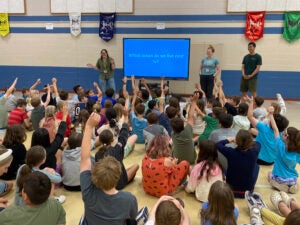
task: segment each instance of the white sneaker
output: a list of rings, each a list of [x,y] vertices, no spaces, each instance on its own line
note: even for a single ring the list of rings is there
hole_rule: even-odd
[[[63,204],[65,202],[66,198],[66,196],[62,195],[58,196],[55,196],[54,199],[56,199],[59,203]]]

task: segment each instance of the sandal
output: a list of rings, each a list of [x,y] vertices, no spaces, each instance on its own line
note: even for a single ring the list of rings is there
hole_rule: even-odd
[[[270,200],[275,207],[278,211],[280,215],[282,215],[279,209],[279,204],[280,202],[284,202],[279,192],[277,191],[275,191],[271,194],[270,199]]]
[[[289,209],[291,209],[291,206],[290,205],[292,200],[296,201],[297,200],[293,197],[290,197],[286,192],[280,191],[280,194],[283,202],[286,204]]]
[[[272,179],[270,181],[271,186],[276,189],[280,191],[289,192],[289,186],[285,184],[281,184],[276,181]]]

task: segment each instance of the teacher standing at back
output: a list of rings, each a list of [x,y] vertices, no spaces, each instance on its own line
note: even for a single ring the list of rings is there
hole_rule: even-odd
[[[99,70],[100,74],[99,75],[99,79],[101,91],[104,93],[108,88],[112,88],[115,92],[116,90],[116,89],[114,77],[115,63],[113,58],[109,57],[108,52],[106,49],[102,49],[101,52],[101,56],[97,61],[96,66],[95,66],[90,63],[87,64],[87,66],[96,70]]]
[[[240,85],[240,90],[242,94],[242,99],[245,101],[247,98],[247,91],[251,92],[252,96],[255,98],[257,94],[257,80],[259,71],[262,64],[262,59],[261,55],[257,54],[255,51],[256,45],[253,41],[248,44],[248,48],[249,54],[245,55],[242,62],[242,75]]]
[[[200,69],[200,82],[202,90],[205,92],[207,99],[212,98],[213,96],[213,90],[215,79],[220,72],[221,69],[219,59],[215,57],[214,56],[215,48],[211,45],[209,45],[207,49],[206,54],[207,56],[202,59]]]

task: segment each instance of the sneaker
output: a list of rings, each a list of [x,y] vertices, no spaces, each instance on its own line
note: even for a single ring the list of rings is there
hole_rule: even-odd
[[[264,223],[262,219],[260,209],[258,207],[254,206],[255,207],[250,208],[250,224],[253,225],[264,225]]]
[[[140,211],[139,209],[136,219],[137,225],[144,225],[146,222],[148,218],[149,214],[148,208],[147,207],[143,207]]]
[[[65,202],[66,198],[66,196],[62,195],[58,196],[55,196],[54,199],[56,199],[59,203],[63,204]]]
[[[260,209],[265,208],[267,208],[267,206],[263,200],[262,199],[261,195],[259,193],[255,192],[253,192],[252,195],[253,198],[255,199],[257,207]]]
[[[245,199],[248,205],[249,209],[250,209],[256,206],[256,202],[252,195],[253,194],[249,191],[246,191],[245,194]]]

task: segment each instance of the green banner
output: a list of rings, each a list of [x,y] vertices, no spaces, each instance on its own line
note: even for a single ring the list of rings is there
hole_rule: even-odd
[[[283,38],[287,40],[287,41],[291,43],[300,38],[300,12],[285,12],[284,30],[283,34]]]

